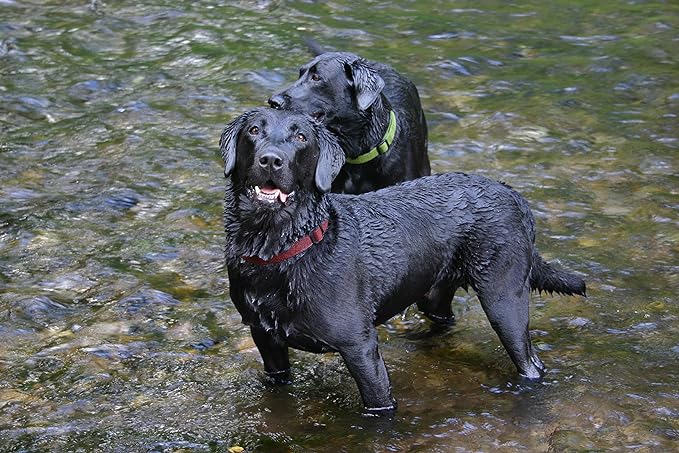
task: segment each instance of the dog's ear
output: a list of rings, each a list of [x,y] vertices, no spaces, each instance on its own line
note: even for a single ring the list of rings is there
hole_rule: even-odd
[[[224,173],[225,177],[228,177],[234,169],[236,160],[236,148],[240,132],[245,124],[258,110],[252,110],[254,111],[247,112],[237,117],[228,124],[221,135],[219,143],[221,154],[225,164],[224,169]]]
[[[356,95],[358,106],[360,110],[365,110],[371,106],[377,99],[380,95],[385,85],[385,82],[376,70],[367,65],[366,60],[359,58],[350,63],[345,63],[345,71],[347,76],[353,83]]]
[[[345,154],[335,137],[321,125],[316,125],[319,148],[319,156],[315,171],[315,182],[318,189],[324,193],[330,191],[331,187],[333,181],[340,171],[345,162]]]

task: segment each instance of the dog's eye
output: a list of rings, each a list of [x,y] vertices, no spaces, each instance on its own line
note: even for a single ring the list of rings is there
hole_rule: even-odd
[[[259,128],[256,126],[252,126],[248,131],[250,135],[258,135],[259,133]]]
[[[296,136],[296,139],[301,142],[305,142],[307,141],[306,137],[302,133],[298,133]]]
[[[320,81],[321,79],[321,78],[317,73],[313,73],[311,76],[311,79],[314,81]]]

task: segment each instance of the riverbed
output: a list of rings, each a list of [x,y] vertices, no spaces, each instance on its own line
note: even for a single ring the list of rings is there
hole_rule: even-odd
[[[140,451],[159,452],[191,451],[334,452],[674,451],[679,447],[679,57],[679,6],[670,2],[580,2],[352,1],[148,2],[0,0],[0,452]],[[393,420],[363,418],[356,385],[338,356],[293,352],[294,384],[275,388],[265,379],[258,353],[230,300],[223,258],[222,202],[224,182],[217,140],[228,121],[291,83],[311,54],[302,41],[308,35],[329,49],[349,51],[390,64],[417,84],[429,127],[429,152],[433,172],[458,171],[480,174],[509,183],[528,200],[537,220],[537,245],[544,256],[587,278],[588,298],[533,294],[531,304],[531,335],[548,372],[542,384],[523,384],[472,293],[458,292],[453,303],[458,322],[449,330],[436,333],[414,307],[379,329],[381,347],[400,407]]]

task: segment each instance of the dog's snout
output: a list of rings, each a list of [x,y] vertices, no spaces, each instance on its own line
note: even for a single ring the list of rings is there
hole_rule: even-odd
[[[268,99],[268,102],[271,107],[275,109],[280,109],[285,107],[286,103],[286,96],[282,94],[277,94],[272,96],[272,97]]]
[[[279,155],[273,152],[267,152],[259,157],[258,162],[260,166],[265,169],[270,169],[274,171],[279,171],[283,166],[283,158]]]

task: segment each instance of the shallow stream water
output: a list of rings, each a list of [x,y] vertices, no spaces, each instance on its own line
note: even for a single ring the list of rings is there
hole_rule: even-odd
[[[235,446],[262,452],[411,451],[676,451],[679,447],[679,6],[673,2],[633,1],[474,2],[462,1],[194,1],[0,1],[0,451],[165,451],[226,451]],[[264,380],[258,353],[229,299],[223,252],[222,214],[223,178],[217,142],[226,122],[296,79],[297,67],[311,58],[301,39],[312,35],[323,45],[389,63],[417,84],[429,125],[432,170],[478,173],[510,183],[528,199],[538,222],[538,245],[543,255],[587,277],[589,298],[532,295],[531,332],[548,372],[543,384],[523,385],[473,295],[459,292],[453,304],[459,321],[449,332],[433,334],[427,321],[412,309],[380,329],[382,349],[400,406],[394,420],[362,419],[357,388],[338,356],[293,353],[295,384],[275,389]]]

